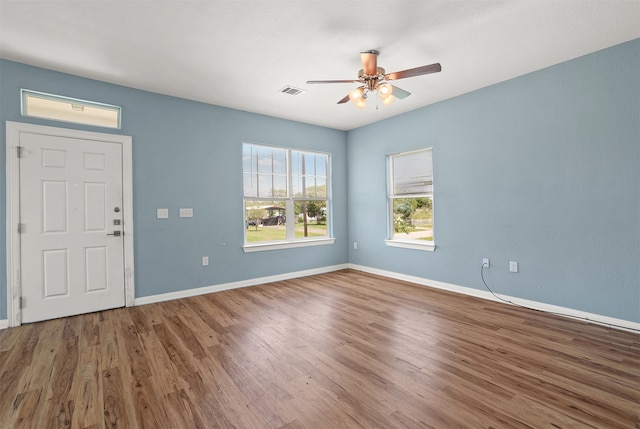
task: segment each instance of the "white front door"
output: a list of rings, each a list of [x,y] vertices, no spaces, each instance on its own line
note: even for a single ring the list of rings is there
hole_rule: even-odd
[[[31,322],[125,306],[125,286],[123,220],[123,148],[119,143],[34,133],[22,132],[20,138],[21,155],[19,159],[20,227],[20,262],[22,306],[22,322]]]

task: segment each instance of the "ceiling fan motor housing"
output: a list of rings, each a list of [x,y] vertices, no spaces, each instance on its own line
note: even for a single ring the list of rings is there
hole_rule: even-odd
[[[381,67],[376,67],[376,75],[366,75],[363,69],[360,69],[358,73],[358,79],[364,82],[369,90],[374,90],[376,87],[379,81],[383,81],[385,73],[385,69]]]

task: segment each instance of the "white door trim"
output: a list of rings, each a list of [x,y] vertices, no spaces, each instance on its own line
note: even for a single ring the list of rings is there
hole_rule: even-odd
[[[122,144],[123,182],[123,214],[125,293],[125,303],[127,307],[134,305],[133,217],[132,172],[132,138],[129,136],[101,133],[7,121],[6,126],[6,231],[7,281],[7,314],[10,327],[19,326],[21,322],[20,300],[21,296],[20,271],[20,243],[18,231],[18,225],[20,217],[19,206],[19,164],[17,156],[17,149],[20,139],[20,133],[24,132],[63,137],[118,143]]]

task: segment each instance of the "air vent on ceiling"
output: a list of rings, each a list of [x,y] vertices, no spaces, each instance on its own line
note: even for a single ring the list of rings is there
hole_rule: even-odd
[[[290,86],[286,86],[281,89],[278,91],[287,94],[297,96],[307,91],[301,89]]]

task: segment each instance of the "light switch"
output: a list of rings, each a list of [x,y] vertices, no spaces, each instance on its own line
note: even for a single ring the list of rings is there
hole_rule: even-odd
[[[157,211],[157,218],[160,219],[165,219],[169,217],[169,210],[165,208],[158,208]]]
[[[179,216],[182,218],[189,218],[193,217],[193,209],[191,208],[180,208],[179,212]]]

